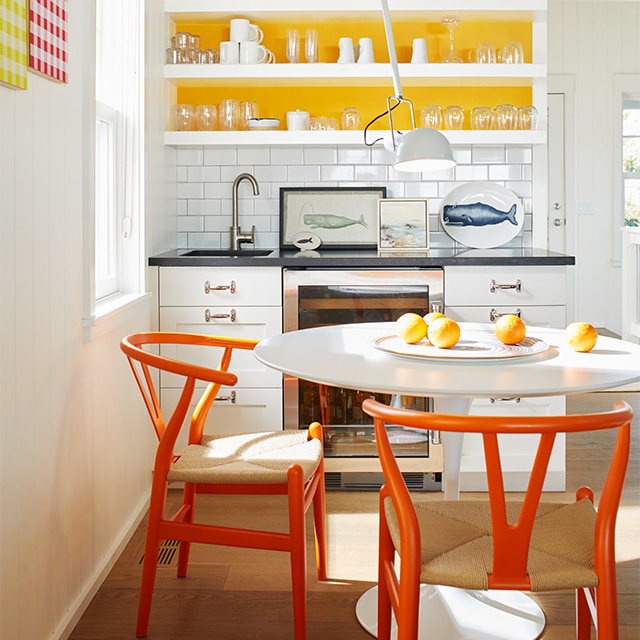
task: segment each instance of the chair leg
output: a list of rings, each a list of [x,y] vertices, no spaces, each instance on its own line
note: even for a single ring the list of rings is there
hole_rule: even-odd
[[[595,590],[597,625],[597,636],[599,640],[618,640],[619,635],[617,601],[617,592],[615,575],[615,571],[613,577],[608,575],[600,576],[600,583]]]
[[[189,505],[189,509],[185,515],[184,520],[186,522],[192,523],[194,520],[196,493],[196,485],[191,483],[186,483],[183,492],[183,505]],[[179,545],[177,575],[180,579],[186,577],[188,568],[188,564],[191,546],[191,541],[181,541]]]
[[[316,546],[316,562],[318,578],[321,581],[327,581],[327,547],[326,524],[326,499],[323,469],[320,469],[318,482],[313,499],[313,511],[314,527]]]
[[[300,465],[292,465],[288,472],[288,498],[289,520],[290,552],[295,639],[300,640],[306,640],[306,592],[307,588],[306,573],[306,539],[304,493],[302,471]]]
[[[164,488],[153,486],[150,503],[141,584],[136,631],[136,637],[145,637],[147,633],[158,560],[158,556],[161,542],[158,533],[158,525],[163,517],[166,504],[166,482]]]

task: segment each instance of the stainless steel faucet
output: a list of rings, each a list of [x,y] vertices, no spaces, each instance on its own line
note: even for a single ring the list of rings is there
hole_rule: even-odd
[[[238,220],[238,186],[241,181],[246,180],[252,184],[254,197],[259,195],[259,187],[255,178],[250,173],[241,173],[234,179],[232,190],[232,225],[230,229],[230,250],[239,252],[241,243],[255,243],[255,225],[252,226],[251,232],[247,233],[243,233],[240,228]]]

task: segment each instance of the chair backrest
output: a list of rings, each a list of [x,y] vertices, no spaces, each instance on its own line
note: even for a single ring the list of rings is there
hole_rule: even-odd
[[[167,455],[171,455],[176,440],[188,414],[197,381],[208,383],[190,418],[189,443],[200,443],[207,414],[221,386],[234,386],[237,382],[237,376],[228,371],[234,349],[252,350],[258,341],[245,339],[174,332],[145,332],[130,335],[122,339],[120,347],[127,357],[160,443],[159,450],[164,448]],[[184,385],[179,399],[169,419],[165,419],[161,410],[157,388],[158,377],[153,370],[169,372],[184,377]],[[170,345],[189,345],[217,349],[219,356],[218,365],[210,367],[170,358],[162,354],[162,347]]]
[[[392,408],[368,398],[363,404],[363,410],[374,418],[375,436],[386,484],[393,502],[401,533],[401,548],[420,549],[420,541],[414,534],[402,533],[418,529],[415,508],[393,453],[386,430],[386,423],[419,429],[482,434],[485,457],[494,544],[492,577],[501,583],[522,584],[527,581],[527,561],[533,524],[556,434],[617,428],[618,432],[608,473],[599,501],[596,519],[596,547],[608,547],[611,554],[615,530],[615,522],[628,461],[630,444],[630,427],[633,411],[627,403],[616,402],[612,411],[595,414],[526,417],[449,415]],[[521,511],[516,522],[508,522],[498,435],[507,434],[536,434],[540,437]],[[583,486],[576,494],[577,500],[586,497],[593,501],[593,492]],[[596,555],[596,566],[600,563]]]

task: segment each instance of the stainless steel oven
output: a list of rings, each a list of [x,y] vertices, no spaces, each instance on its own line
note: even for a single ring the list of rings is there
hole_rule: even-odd
[[[443,271],[439,269],[314,269],[284,269],[284,330],[289,331],[324,325],[387,321],[394,321],[402,314],[410,311],[422,314],[443,305]],[[377,489],[383,480],[377,457],[372,422],[360,409],[364,397],[373,396],[384,402],[424,409],[430,408],[430,399],[401,396],[390,396],[353,389],[326,387],[292,377],[284,377],[284,420],[286,429],[306,428],[314,420],[321,421],[325,428],[325,456],[327,487],[339,489]],[[392,435],[396,456],[401,458],[401,469],[411,489],[440,490],[442,459],[441,446],[426,434],[398,427]]]

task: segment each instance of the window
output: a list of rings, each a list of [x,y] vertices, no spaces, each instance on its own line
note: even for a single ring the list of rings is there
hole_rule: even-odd
[[[624,207],[624,225],[636,227],[640,226],[640,100],[624,100],[622,115],[622,149],[623,171]]]
[[[140,293],[143,289],[142,211],[143,149],[142,136],[143,50],[143,0],[96,0],[96,108],[95,141],[95,245],[93,254],[94,292],[94,309],[99,316],[100,302],[110,298]]]

